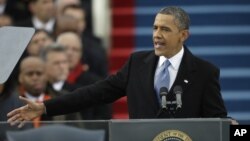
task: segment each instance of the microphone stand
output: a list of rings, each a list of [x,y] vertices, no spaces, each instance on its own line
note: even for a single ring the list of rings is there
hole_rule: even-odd
[[[160,109],[157,114],[156,117],[157,118],[175,118],[174,114],[175,116],[175,113],[173,105],[175,103],[170,102],[169,101],[166,107],[167,108],[160,108]],[[167,116],[164,117],[164,115],[166,115],[167,113]]]

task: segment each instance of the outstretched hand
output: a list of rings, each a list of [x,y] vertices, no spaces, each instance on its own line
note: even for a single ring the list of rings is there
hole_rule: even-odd
[[[26,98],[20,96],[19,98],[26,103],[26,105],[19,108],[15,109],[7,114],[8,118],[8,121],[6,122],[10,123],[11,126],[18,124],[18,127],[21,128],[24,124],[25,121],[29,121],[35,118],[40,116],[44,113],[45,109],[45,107],[43,103],[39,103],[33,102],[29,100]]]
[[[231,125],[239,125],[239,123],[234,119],[230,119],[231,123]]]

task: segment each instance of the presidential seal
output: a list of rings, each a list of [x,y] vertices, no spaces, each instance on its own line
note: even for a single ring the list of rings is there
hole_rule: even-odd
[[[154,141],[192,141],[192,139],[185,133],[181,131],[175,130],[168,130],[164,131],[157,135],[153,140]]]

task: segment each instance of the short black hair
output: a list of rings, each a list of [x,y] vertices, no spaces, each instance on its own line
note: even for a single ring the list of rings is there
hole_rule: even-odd
[[[67,5],[62,9],[62,13],[64,13],[67,9],[71,9],[82,10],[84,13],[85,11],[85,10],[81,5],[73,4],[69,4],[71,5]]]
[[[181,8],[176,6],[168,6],[170,7],[165,7],[161,9],[158,13],[159,14],[171,15],[175,17],[174,18],[175,21],[174,21],[177,25],[180,30],[187,29],[189,29],[190,21],[189,15]]]

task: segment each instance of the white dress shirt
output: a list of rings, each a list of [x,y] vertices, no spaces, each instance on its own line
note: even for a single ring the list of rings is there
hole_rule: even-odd
[[[25,94],[24,94],[26,98],[27,98],[33,102],[43,102],[44,100],[45,94],[44,93],[40,95],[37,97],[34,96],[26,92]]]
[[[58,91],[62,90],[64,83],[64,81],[59,81],[54,83],[53,82],[52,86],[54,89],[54,90]]]
[[[55,19],[52,18],[46,23],[41,22],[38,18],[34,17],[32,19],[33,26],[34,24],[35,29],[43,29],[50,33],[52,33],[54,29]]]
[[[184,49],[182,46],[182,48],[177,54],[170,58],[167,58],[163,56],[160,56],[158,62],[155,73],[154,82],[156,82],[157,75],[159,74],[160,70],[160,68],[167,59],[168,59],[171,64],[170,65],[168,68],[169,74],[170,75],[169,90],[170,90],[176,78],[179,68],[180,64],[184,54]]]

